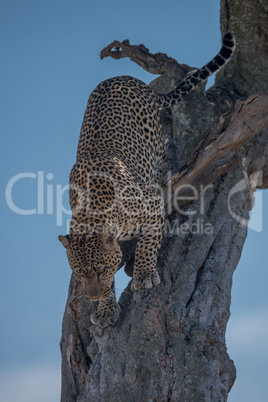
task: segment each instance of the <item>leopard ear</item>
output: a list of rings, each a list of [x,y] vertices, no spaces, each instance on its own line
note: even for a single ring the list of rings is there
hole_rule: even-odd
[[[101,241],[105,250],[108,251],[109,251],[115,248],[116,246],[116,242],[115,238],[112,234],[108,233],[106,234],[102,234],[101,237]]]
[[[58,237],[59,240],[63,245],[66,249],[68,248],[70,243],[69,239],[69,235],[64,236],[60,235]]]

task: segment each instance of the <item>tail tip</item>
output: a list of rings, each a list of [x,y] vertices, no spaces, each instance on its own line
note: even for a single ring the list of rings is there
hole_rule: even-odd
[[[236,43],[234,34],[233,34],[229,32],[227,32],[223,37],[223,45],[230,48],[236,47],[235,46]]]

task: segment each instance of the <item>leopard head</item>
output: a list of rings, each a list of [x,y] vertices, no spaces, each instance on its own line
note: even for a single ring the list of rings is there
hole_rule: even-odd
[[[80,235],[75,235],[59,236],[59,240],[67,250],[67,255],[70,266],[75,275],[84,285],[84,291],[86,296],[93,300],[100,300],[108,296],[112,289],[115,274],[121,261],[122,253],[117,241],[112,234],[95,234],[90,236]]]

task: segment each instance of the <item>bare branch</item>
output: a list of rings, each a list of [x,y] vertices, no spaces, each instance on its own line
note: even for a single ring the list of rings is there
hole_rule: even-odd
[[[164,191],[165,201],[168,213],[172,213],[174,209],[174,195],[179,192],[180,200],[175,202],[181,206],[186,204],[192,200],[193,192],[190,186],[198,188],[202,185],[205,186],[213,182],[220,176],[227,171],[233,168],[239,160],[237,153],[240,148],[250,139],[266,127],[268,126],[268,96],[256,94],[243,101],[238,101],[233,112],[224,117],[220,117],[218,121],[211,126],[203,135],[203,139],[194,153],[192,158],[183,172],[175,174],[169,182],[165,186]]]
[[[188,72],[190,68],[186,65],[181,65],[174,59],[170,57],[163,53],[159,52],[155,54],[150,53],[148,49],[142,44],[138,45],[130,45],[129,40],[124,40],[121,42],[115,40],[101,51],[100,55],[101,59],[107,57],[111,57],[117,60],[123,58],[127,57],[147,71],[153,74],[161,74],[171,69],[171,67],[178,67],[182,69],[186,72]]]

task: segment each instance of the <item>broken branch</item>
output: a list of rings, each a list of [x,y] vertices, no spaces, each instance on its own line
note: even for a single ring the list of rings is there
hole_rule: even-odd
[[[176,60],[170,57],[163,53],[159,52],[155,54],[150,53],[148,49],[142,44],[138,45],[130,45],[129,40],[124,40],[121,42],[115,40],[101,51],[100,55],[101,59],[107,57],[111,57],[117,60],[123,58],[127,57],[147,71],[153,74],[161,74],[166,72],[171,69],[172,66],[183,69],[183,71],[188,72],[190,68],[188,66],[179,64]]]

